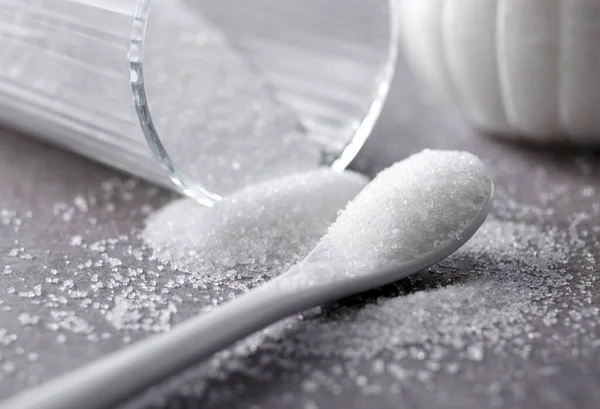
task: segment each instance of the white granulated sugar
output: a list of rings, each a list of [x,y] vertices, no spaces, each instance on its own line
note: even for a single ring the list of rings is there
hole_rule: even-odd
[[[39,315],[34,315],[24,312],[17,317],[22,326],[36,325],[39,323],[40,319]]]
[[[74,311],[67,311],[53,310],[49,313],[53,320],[52,322],[48,324],[48,328],[56,331],[60,330],[70,332],[74,334],[90,335],[96,329],[84,319],[76,315]]]
[[[328,170],[319,170],[294,175],[248,187],[228,197],[211,209],[200,206],[189,200],[183,200],[172,203],[149,218],[142,236],[153,250],[155,258],[189,274],[200,282],[219,280],[233,281],[236,277],[260,279],[265,275],[270,276],[277,274],[311,250],[341,209],[366,185],[366,178],[351,172],[338,173]]]
[[[491,194],[492,184],[484,165],[476,156],[463,152],[426,150],[402,161],[381,172],[346,208],[330,228],[315,253],[310,256],[311,260],[343,260],[351,263],[357,268],[372,269],[411,259],[435,249],[449,241],[456,240],[484,206]]]
[[[163,332],[171,329],[171,321],[173,316],[178,310],[175,304],[165,296],[153,294],[138,294],[132,297],[126,291],[114,297],[114,306],[106,312],[106,319],[118,330],[143,331],[148,333],[157,332]],[[148,321],[148,317],[154,317]]]

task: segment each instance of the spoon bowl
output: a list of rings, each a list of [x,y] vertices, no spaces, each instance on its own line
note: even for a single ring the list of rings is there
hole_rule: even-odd
[[[310,301],[316,305],[333,301],[354,295],[386,285],[418,273],[441,261],[457,251],[469,241],[486,220],[493,203],[494,183],[490,180],[489,195],[482,207],[468,224],[461,235],[418,257],[402,261],[395,264],[377,268],[371,271],[364,271],[360,274],[352,273],[346,260],[337,260],[325,261],[313,260],[310,256],[280,276],[264,284],[261,289],[268,290],[289,291],[290,289],[296,291],[302,288],[310,288],[310,293],[303,294],[305,300],[310,296]]]
[[[322,260],[322,243],[300,263],[294,266],[285,273],[261,286],[258,290],[265,291],[275,291],[287,294],[290,307],[296,294],[299,300],[295,308],[300,311],[316,305],[323,304],[354,295],[386,285],[418,273],[446,258],[457,251],[471,239],[485,221],[493,204],[494,184],[490,178],[485,200],[461,233],[433,249],[413,258],[356,272],[352,268],[347,259],[336,259]]]

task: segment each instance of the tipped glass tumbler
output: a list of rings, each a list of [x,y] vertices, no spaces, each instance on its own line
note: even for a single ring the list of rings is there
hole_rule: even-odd
[[[387,94],[395,66],[398,32],[392,0],[0,0],[0,122],[127,172],[180,191],[209,206],[222,196],[250,183],[323,165],[342,170],[353,159],[371,132]]]

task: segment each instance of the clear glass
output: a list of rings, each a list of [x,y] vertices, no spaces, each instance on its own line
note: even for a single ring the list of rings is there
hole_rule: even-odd
[[[371,132],[387,94],[395,67],[398,32],[392,0],[0,0],[0,122],[4,123],[133,174],[179,190],[206,205],[212,205],[220,196],[247,184],[282,174],[326,164],[340,171],[354,158]]]

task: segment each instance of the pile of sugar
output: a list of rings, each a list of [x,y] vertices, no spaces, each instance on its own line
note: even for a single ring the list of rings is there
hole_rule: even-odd
[[[186,279],[196,287],[209,283],[248,280],[256,284],[281,272],[310,251],[335,219],[338,212],[363,189],[367,182],[366,178],[353,172],[339,173],[326,169],[306,173],[296,174],[245,188],[228,197],[212,208],[203,207],[188,199],[173,202],[149,218],[142,237],[152,250],[154,258],[183,272],[189,273]]]
[[[438,248],[449,241],[457,240],[471,222],[484,208],[492,193],[492,183],[484,165],[476,156],[465,152],[425,150],[399,162],[380,173],[346,208],[339,216],[310,258],[314,260],[342,260],[352,265],[355,270],[363,269],[369,271],[415,258]]]

